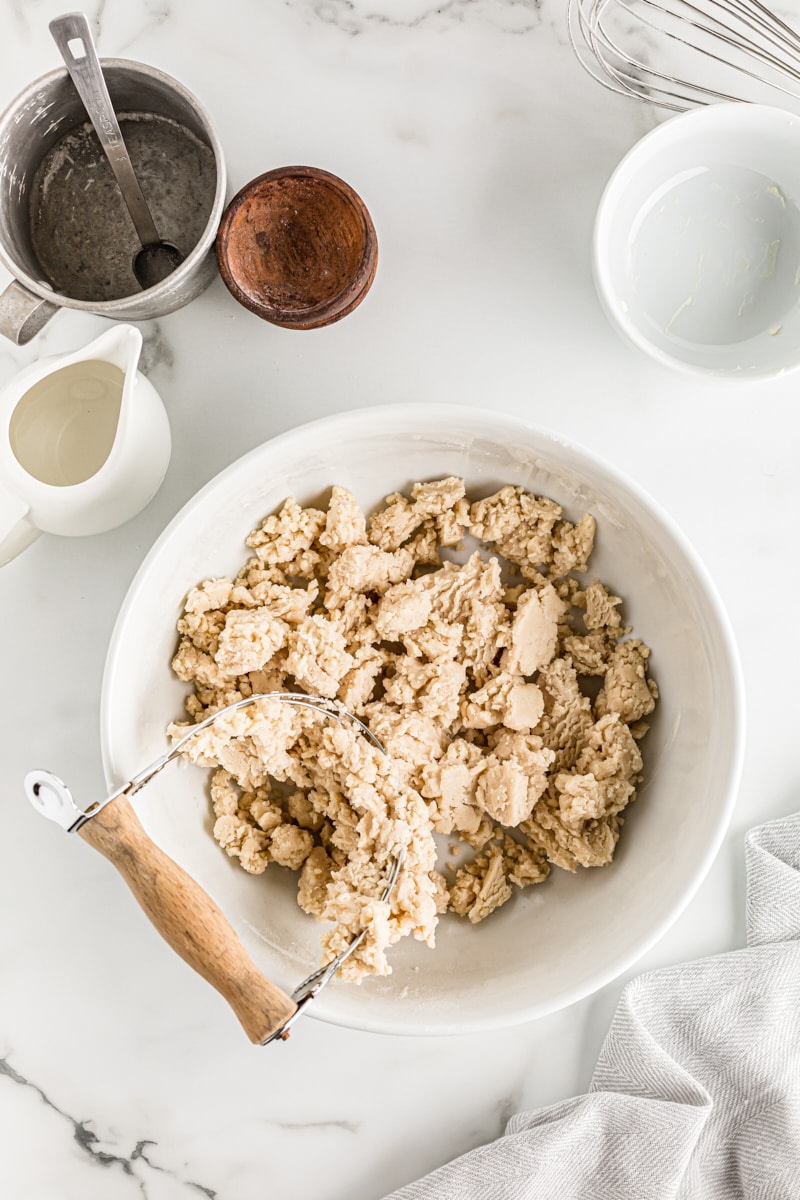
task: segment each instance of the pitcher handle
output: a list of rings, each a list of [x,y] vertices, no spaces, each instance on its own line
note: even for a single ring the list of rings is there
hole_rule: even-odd
[[[29,546],[41,533],[30,517],[28,504],[4,488],[0,488],[0,567],[4,566]]]
[[[0,295],[0,335],[7,337],[17,345],[24,345],[30,341],[59,310],[60,306],[31,292],[14,279]]]

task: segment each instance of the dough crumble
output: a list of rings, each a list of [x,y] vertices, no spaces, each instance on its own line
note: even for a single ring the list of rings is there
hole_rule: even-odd
[[[326,963],[364,928],[368,933],[340,974],[350,981],[392,972],[386,951],[407,934],[433,946],[439,915],[447,910],[477,923],[508,902],[516,890],[542,883],[554,866],[568,871],[610,863],[643,766],[639,745],[659,693],[648,673],[649,649],[623,624],[622,600],[597,579],[585,579],[597,527],[590,513],[571,524],[554,501],[510,485],[471,503],[461,478],[415,483],[409,496],[394,492],[368,517],[348,490],[334,486],[326,509],[304,508],[292,497],[245,539],[253,555],[234,579],[208,579],[189,593],[178,626],[180,638],[172,669],[194,688],[186,703],[191,725],[238,699],[273,691],[301,691],[339,701],[370,728],[387,750],[387,758],[347,720],[340,723],[266,697],[247,709],[225,715],[187,744],[186,757],[212,769],[211,793],[216,841],[248,872],[261,875],[272,863],[298,872],[298,904],[328,926],[321,939]],[[436,832],[452,838],[451,856],[465,843],[473,857],[437,870]],[[387,903],[379,899],[398,848],[406,853],[396,888]],[[479,544],[460,562],[454,560],[466,537]],[[187,722],[169,727],[173,741],[186,733]]]

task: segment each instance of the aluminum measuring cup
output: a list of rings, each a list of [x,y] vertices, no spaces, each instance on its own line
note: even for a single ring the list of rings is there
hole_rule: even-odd
[[[152,113],[176,121],[213,151],[217,186],[203,233],[180,266],[157,286],[114,300],[77,299],[55,291],[44,277],[31,244],[30,208],[32,181],[44,156],[70,131],[86,123],[86,111],[65,68],[56,69],[31,83],[0,116],[0,261],[16,278],[0,296],[0,333],[21,345],[31,340],[61,307],[81,310],[123,321],[151,319],[172,312],[196,298],[217,274],[214,247],[216,233],[225,204],[226,172],[221,144],[206,112],[193,95],[172,77],[148,65],[122,59],[100,59],[115,111]]]

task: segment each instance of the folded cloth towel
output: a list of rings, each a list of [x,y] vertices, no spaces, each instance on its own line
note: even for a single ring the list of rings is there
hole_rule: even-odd
[[[641,975],[625,988],[599,1059],[588,1094],[510,1119],[504,1137],[457,1159],[423,1179],[395,1192],[389,1200],[724,1200],[800,1200],[800,818],[800,814],[752,829],[746,837],[748,949]]]

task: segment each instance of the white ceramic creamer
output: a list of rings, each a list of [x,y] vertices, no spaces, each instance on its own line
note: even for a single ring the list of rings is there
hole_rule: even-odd
[[[0,565],[5,565],[44,532],[68,536],[84,536],[109,530],[135,516],[155,494],[166,472],[171,450],[169,422],[162,401],[150,382],[137,370],[142,344],[141,332],[131,325],[120,325],[108,330],[85,348],[71,354],[43,359],[20,372],[0,393]]]

